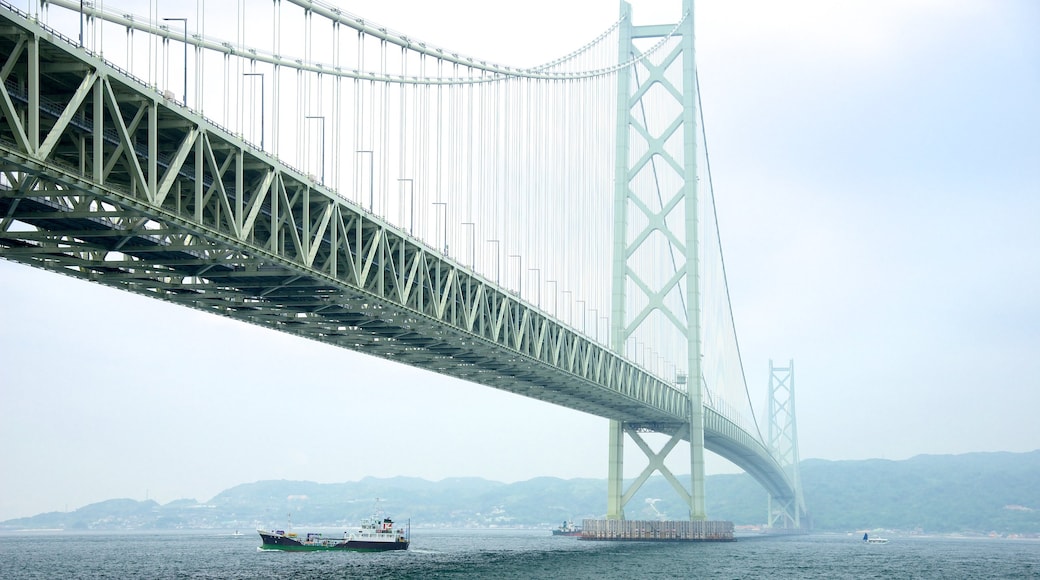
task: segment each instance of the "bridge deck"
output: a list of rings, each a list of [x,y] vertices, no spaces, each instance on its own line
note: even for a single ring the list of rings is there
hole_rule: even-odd
[[[361,208],[156,91],[35,22],[0,7],[0,64],[4,69],[0,92],[0,172],[0,257],[377,356],[593,414],[669,433],[689,419],[687,394]],[[776,496],[790,494],[786,476],[759,440],[713,409],[706,409],[705,444],[755,475]]]

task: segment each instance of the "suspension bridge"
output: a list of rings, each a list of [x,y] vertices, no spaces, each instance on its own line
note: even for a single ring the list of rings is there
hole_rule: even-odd
[[[697,167],[709,167],[697,97],[692,0],[672,24],[636,25],[627,2],[603,33],[558,59],[531,68],[498,64],[438,47],[317,0],[198,1],[195,12],[162,3],[40,0],[22,8],[0,1],[0,257],[424,369],[609,419],[607,518],[624,519],[624,507],[653,473],[662,473],[689,508],[690,520],[704,520],[704,450],[715,452],[751,474],[769,492],[769,526],[799,528],[807,519],[798,473],[793,364],[770,368],[767,416],[758,418],[740,358],[709,179],[698,181]],[[626,488],[623,474],[626,437],[644,453],[647,466]],[[690,477],[682,482],[664,463],[681,442],[688,442]],[[647,433],[664,434],[668,442],[655,452],[644,438]]]

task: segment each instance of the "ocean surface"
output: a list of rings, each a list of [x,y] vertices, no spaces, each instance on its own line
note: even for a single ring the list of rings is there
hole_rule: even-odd
[[[723,579],[776,578],[888,578],[999,579],[1040,578],[1040,541],[974,538],[892,537],[887,545],[866,545],[859,537],[840,535],[769,537],[742,537],[731,543],[679,543],[599,542],[552,536],[548,530],[412,530],[412,547],[406,552],[378,553],[327,552],[295,553],[257,550],[261,540],[252,530],[239,537],[227,532],[81,533],[35,532],[0,534],[0,577],[6,580],[28,578],[251,578],[482,578],[538,579],[543,578],[719,578]]]

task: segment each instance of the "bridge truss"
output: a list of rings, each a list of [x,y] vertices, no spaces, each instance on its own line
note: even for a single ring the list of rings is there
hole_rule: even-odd
[[[771,448],[728,415],[700,402],[697,379],[689,388],[661,378],[618,353],[624,349],[609,348],[450,257],[439,244],[431,245],[327,188],[318,177],[302,173],[86,49],[8,4],[0,6],[0,257],[429,370],[607,418],[638,442],[652,462],[641,478],[662,470],[667,449],[655,454],[635,434],[646,430],[672,434],[669,450],[681,439],[717,453],[751,473],[776,498],[792,498],[792,483]],[[623,496],[610,501],[623,506]]]

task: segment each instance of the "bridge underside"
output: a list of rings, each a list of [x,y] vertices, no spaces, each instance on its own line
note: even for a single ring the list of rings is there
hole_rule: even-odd
[[[255,148],[35,23],[0,9],[0,257],[413,366],[667,434],[687,422],[689,404],[686,394],[474,273]],[[705,409],[705,446],[747,470],[778,498],[792,494],[782,472],[762,443],[714,410]]]
[[[0,212],[9,218],[12,228],[0,232],[0,255],[8,259],[86,280],[391,360],[607,418],[626,417],[626,422],[650,431],[671,432],[683,424],[670,415],[648,412],[644,405],[616,394],[590,388],[586,381],[459,330],[431,325],[428,320],[409,310],[263,256],[248,258],[239,252],[220,258],[199,256],[196,248],[178,250],[158,240],[159,231],[130,233],[114,227],[107,215],[140,216],[131,209],[78,212],[59,209],[77,206],[90,197],[26,174],[21,179],[37,181],[37,189],[20,194],[9,187],[0,188]],[[705,447],[748,471],[778,498],[784,496],[784,482],[755,449],[758,445],[744,431],[722,415],[706,409]],[[12,176],[19,174],[6,150],[0,145],[0,169]],[[18,222],[33,228],[17,227]]]
[[[225,256],[215,256],[212,248],[201,257],[198,245],[180,250],[159,239],[167,236],[155,229],[134,233],[115,227],[108,217],[118,213],[120,221],[144,218],[131,208],[108,206],[101,196],[72,192],[60,185],[46,183],[41,175],[31,175],[0,146],[0,170],[37,184],[27,193],[5,188],[0,194],[0,212],[16,227],[19,222],[36,229],[10,229],[0,232],[0,253],[4,258],[341,347],[496,388],[600,416],[638,417],[641,422],[667,425],[675,419],[663,413],[655,413],[631,398],[589,387],[588,382],[462,331],[436,324],[414,312],[265,256],[250,256],[239,251],[217,250]],[[77,211],[66,208],[85,206],[105,207],[96,211]]]
[[[629,418],[665,426],[680,421],[685,409],[684,394],[411,237],[239,139],[32,22],[0,10],[0,172],[0,257],[472,381],[600,416]]]

